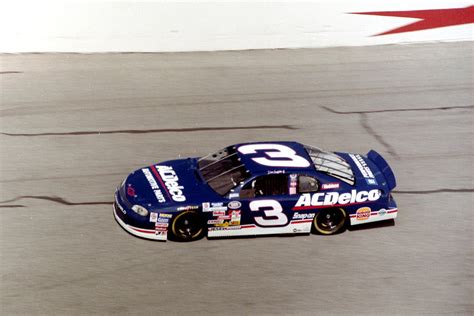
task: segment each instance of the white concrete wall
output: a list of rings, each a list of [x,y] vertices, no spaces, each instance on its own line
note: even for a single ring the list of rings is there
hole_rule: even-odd
[[[142,52],[229,50],[275,48],[350,46],[436,41],[460,41],[473,39],[473,28],[470,24],[406,33],[373,37],[373,35],[416,21],[410,18],[372,16],[347,14],[351,12],[415,10],[468,7],[473,1],[453,0],[423,0],[401,1],[373,0],[318,0],[304,3],[294,2],[236,2],[224,1],[209,3],[198,1],[179,3],[168,1],[112,1],[98,0],[94,1],[10,0],[1,0],[0,15],[0,52],[121,52],[125,51]]]

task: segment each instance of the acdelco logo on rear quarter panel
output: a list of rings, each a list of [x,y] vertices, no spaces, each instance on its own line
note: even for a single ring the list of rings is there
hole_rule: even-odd
[[[343,193],[334,192],[324,193],[316,193],[312,194],[308,193],[302,194],[296,203],[295,208],[298,208],[312,206],[320,206],[343,205],[347,205],[355,203],[359,203],[369,201],[375,201],[379,199],[381,195],[381,191],[377,189],[375,189],[368,191],[363,191],[351,190],[351,192]]]

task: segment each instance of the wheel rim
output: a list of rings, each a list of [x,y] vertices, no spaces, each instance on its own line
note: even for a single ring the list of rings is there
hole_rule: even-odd
[[[345,217],[345,212],[341,209],[327,209],[329,210],[324,210],[319,213],[315,219],[315,225],[318,231],[324,234],[331,234],[336,232],[344,225]]]
[[[178,239],[187,240],[191,240],[196,238],[200,235],[203,230],[200,217],[197,213],[193,212],[185,212],[187,213],[182,213],[178,215],[173,224],[173,232]]]

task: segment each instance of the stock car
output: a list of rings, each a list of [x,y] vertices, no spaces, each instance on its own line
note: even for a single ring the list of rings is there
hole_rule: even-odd
[[[324,235],[340,233],[348,226],[395,219],[398,211],[396,203],[391,194],[396,185],[395,177],[390,167],[380,154],[371,149],[366,155],[325,151],[315,147],[286,141],[282,142],[269,142],[247,143],[232,145],[204,157],[172,160],[142,168],[131,173],[116,190],[113,208],[116,221],[128,232],[139,237],[155,240],[193,241],[202,237],[250,236],[278,234],[308,234],[312,232]]]

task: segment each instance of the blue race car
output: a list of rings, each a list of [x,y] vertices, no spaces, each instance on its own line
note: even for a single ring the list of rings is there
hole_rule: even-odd
[[[327,152],[318,148],[294,142],[258,142],[232,145],[205,157],[172,160],[139,169],[128,176],[115,193],[114,213],[117,221],[126,231],[139,237],[156,240],[192,241],[203,237],[248,236],[278,234],[303,234],[312,232],[327,235],[341,232],[348,226],[397,218],[397,206],[391,194],[396,185],[394,174],[384,159],[372,149],[366,156],[339,152]]]

